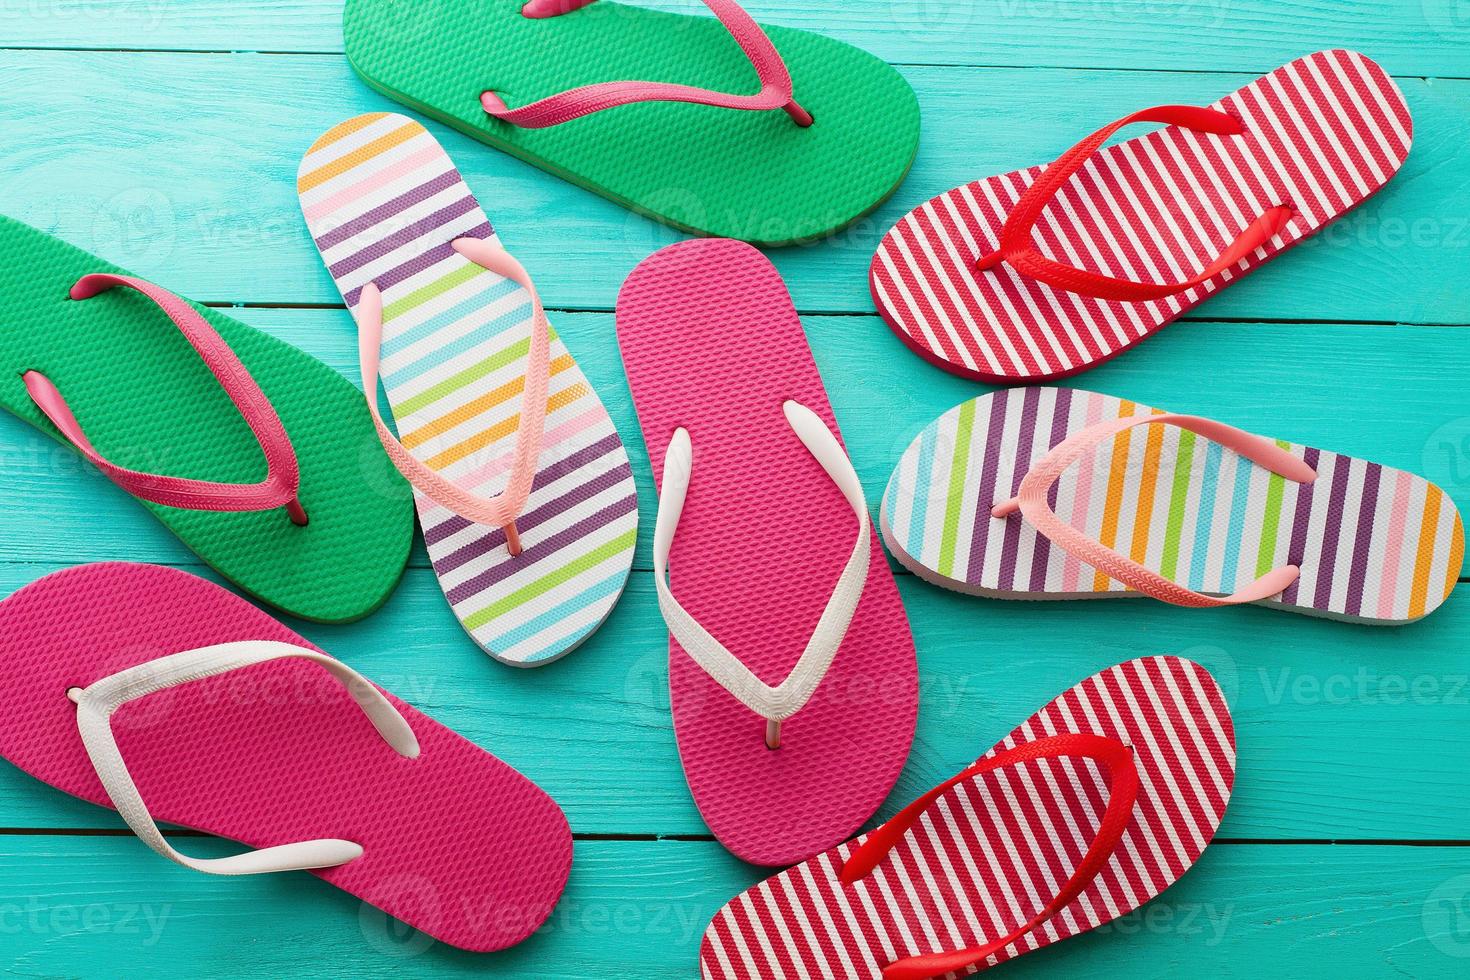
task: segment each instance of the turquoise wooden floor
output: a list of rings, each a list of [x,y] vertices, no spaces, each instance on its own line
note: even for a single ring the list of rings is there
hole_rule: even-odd
[[[1470,509],[1470,7],[1463,0],[756,0],[747,5],[762,20],[829,31],[899,64],[923,103],[924,139],[910,179],[873,217],[823,245],[773,253],[802,313],[848,444],[874,504],[900,451],[934,415],[981,390],[919,362],[872,313],[865,266],[879,235],[910,206],[961,181],[1049,159],[1094,127],[1145,104],[1208,101],[1292,57],[1335,45],[1363,50],[1398,78],[1416,118],[1416,145],[1400,177],[1350,219],[1221,295],[1141,349],[1086,376],[1085,386],[1422,472]],[[307,875],[234,880],[200,876],[157,859],[113,817],[0,766],[0,968],[15,976],[324,976],[691,977],[702,927],[724,901],[759,876],[712,843],[688,798],[669,725],[664,642],[647,568],[654,495],[617,355],[611,311],[617,286],[641,257],[677,236],[510,158],[432,125],[541,291],[634,452],[645,531],[631,587],[607,625],[573,657],[537,672],[510,671],[481,654],[452,619],[419,548],[396,596],[371,619],[344,628],[296,624],[314,641],[532,776],[565,806],[579,841],[571,885],[545,930],[517,950],[480,957],[429,944]],[[921,656],[922,708],[913,754],[883,816],[971,760],[1052,695],[1096,669],[1141,653],[1182,653],[1210,667],[1232,697],[1241,771],[1221,836],[1183,882],[1130,918],[1005,967],[1008,976],[1464,977],[1470,951],[1470,589],[1422,624],[1391,631],[1257,610],[1189,611],[1141,601],[1034,606],[968,599],[900,578]],[[222,307],[354,375],[354,332],[299,217],[293,181],[300,154],[321,131],[357,112],[393,108],[354,77],[340,54],[340,0],[0,0],[0,211],[40,226],[184,294]],[[55,568],[102,559],[153,561],[200,571],[197,561],[111,485],[24,424],[0,414],[0,596]],[[695,0],[646,0],[693,11]]]

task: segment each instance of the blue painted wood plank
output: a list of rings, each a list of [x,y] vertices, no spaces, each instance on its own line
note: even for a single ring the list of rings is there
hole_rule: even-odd
[[[276,978],[481,976],[546,980],[654,980],[695,977],[699,942],[706,924],[723,903],[758,877],[712,843],[673,841],[590,841],[577,844],[570,887],[542,931],[511,951],[476,955],[433,944],[307,874],[213,879],[168,864],[126,838],[0,837],[0,967],[16,975],[229,978],[258,975]],[[1459,849],[1283,846],[1215,844],[1183,879],[1153,903],[1113,923],[1005,965],[1006,975],[1020,979],[1061,976],[1083,978],[1203,976],[1330,978],[1369,976],[1448,977],[1461,975],[1470,940],[1460,909],[1470,882],[1470,851]],[[211,842],[191,839],[179,844],[204,855],[221,853]]]
[[[1455,329],[1370,326],[1363,321],[1470,324],[1463,273],[1470,250],[1470,192],[1462,151],[1470,137],[1470,83],[1412,76],[1470,77],[1470,22],[1452,1],[1111,0],[1107,3],[852,0],[836,18],[829,0],[753,0],[756,16],[832,32],[908,67],[925,112],[925,139],[911,179],[876,215],[828,244],[774,255],[803,311],[867,313],[865,268],[876,238],[907,208],[958,181],[1048,159],[1101,122],[1148,103],[1207,100],[1298,53],[1339,44],[1360,48],[1401,77],[1416,118],[1416,148],[1399,180],[1331,233],[1223,294],[1185,324],[1075,383],[1418,470],[1470,504],[1470,335]],[[1137,602],[1037,606],[966,599],[903,576],[900,584],[921,652],[923,706],[914,751],[884,815],[966,763],[1049,696],[1094,669],[1138,653],[1181,652],[1213,669],[1231,696],[1243,768],[1223,834],[1249,840],[1444,840],[1464,838],[1470,787],[1460,776],[1470,743],[1470,597],[1460,595],[1430,621],[1398,631],[1347,626],[1254,609],[1196,612]],[[703,922],[756,874],[709,841],[580,840],[574,883],[547,932],[505,956],[475,957],[421,944],[310,877],[217,881],[171,868],[125,837],[95,837],[118,820],[0,765],[0,828],[70,828],[79,836],[0,835],[0,965],[19,975],[346,976],[372,973],[638,977],[689,976]],[[325,128],[354,112],[397,107],[367,92],[337,56],[208,55],[0,50],[1,210],[46,226],[191,296],[227,303],[336,303],[296,211],[292,182],[300,150]],[[633,453],[646,524],[633,585],[609,623],[575,658],[537,673],[509,672],[486,659],[454,624],[420,550],[402,587],[380,614],[350,627],[300,626],[309,637],[532,775],[562,801],[581,835],[703,833],[684,787],[668,719],[664,635],[646,574],[653,496],[607,313],[562,313],[555,319],[608,404]],[[1218,845],[1165,900],[1116,927],[1006,967],[1019,976],[1048,971],[1080,976],[1458,974],[1470,947],[1462,910],[1470,879],[1463,847]],[[607,310],[631,266],[675,235],[469,140],[436,128],[502,233],[558,308]],[[197,568],[196,560],[110,485],[7,415],[0,428],[0,595],[57,566],[98,557],[146,558]],[[114,3],[0,4],[0,46],[337,52],[339,0],[119,0]],[[871,316],[808,316],[805,322],[855,462],[874,503],[901,449],[932,416],[982,389],[918,362]],[[247,310],[239,314],[353,374],[352,326],[340,310]],[[187,839],[186,848],[221,854],[217,841]],[[1340,321],[1265,325],[1218,319]],[[649,0],[694,11],[691,0]]]
[[[1470,681],[1462,652],[1470,645],[1470,593],[1455,597],[1429,620],[1401,629],[1349,625],[1256,608],[1196,611],[1133,599],[1037,605],[967,598],[904,575],[899,585],[920,655],[919,727],[906,768],[882,813],[886,816],[974,760],[1051,698],[1095,671],[1137,656],[1162,653],[1190,656],[1215,673],[1233,706],[1240,756],[1237,790],[1221,834],[1246,839],[1444,840],[1464,837],[1470,785],[1463,777],[1463,760],[1470,755]],[[318,645],[526,773],[560,802],[578,834],[707,834],[685,786],[670,722],[667,686],[667,638],[648,572],[637,572],[607,624],[567,660],[532,671],[509,670],[481,653],[456,624],[429,570],[414,570],[377,615],[349,627],[291,624]],[[117,816],[57,792],[0,763],[0,827],[115,828]],[[6,595],[56,566],[0,563],[0,595]]]
[[[1108,0],[1101,2],[998,0],[748,0],[743,4],[759,21],[819,31],[861,46],[892,63],[1034,67],[1096,67],[1182,71],[1264,69],[1318,47],[1353,46],[1394,62],[1398,73],[1463,77],[1470,74],[1470,18],[1454,0],[1297,0],[1288,4],[1259,0]],[[4,45],[240,51],[317,52],[342,50],[340,0],[110,0],[106,3],[58,3],[15,5],[0,37]],[[635,0],[638,6],[703,14],[694,0]]]
[[[0,51],[0,125],[6,133],[5,181],[0,181],[0,212],[27,220],[202,301],[335,303],[340,301],[306,234],[294,191],[294,175],[303,149],[330,126],[357,112],[400,108],[366,89],[340,57],[29,51]],[[1470,185],[1458,160],[1470,137],[1470,81],[1401,79],[1416,119],[1417,144],[1402,173],[1388,188],[1333,228],[1200,306],[1197,318],[1306,319],[1470,324],[1470,292],[1458,286],[1470,251]],[[881,233],[915,204],[962,181],[1050,160],[1100,124],[1149,104],[1211,101],[1251,79],[1239,74],[920,67],[904,69],[920,97],[925,131],[912,173],[896,195],[873,215],[817,247],[773,250],[800,310],[811,312],[872,311],[865,272]],[[610,309],[625,275],[653,249],[678,237],[666,229],[474,141],[433,126],[510,247],[533,272],[548,303],[561,308]]]
[[[1470,331],[1454,327],[1416,328],[1362,325],[1189,323],[1173,326],[1133,351],[1065,384],[1106,392],[1174,410],[1210,415],[1255,432],[1351,454],[1421,474],[1444,487],[1464,513],[1470,514],[1470,391],[1447,382],[1470,375]],[[156,522],[73,454],[8,414],[0,413],[0,511],[18,515],[0,522],[0,560],[26,560],[38,554],[71,560],[132,559],[184,564],[194,561]],[[961,401],[987,389],[934,368],[908,351],[876,316],[809,316],[803,320],[847,444],[874,510],[899,455],[928,422]],[[637,567],[647,568],[655,501],[648,460],[621,368],[612,314],[559,314],[553,319],[605,403],[630,451],[639,491],[641,527]],[[245,309],[233,314],[323,359],[356,383],[355,329],[345,310]],[[1360,410],[1344,410],[1344,391],[1383,424],[1366,425]],[[428,565],[421,548],[412,559],[420,568]]]

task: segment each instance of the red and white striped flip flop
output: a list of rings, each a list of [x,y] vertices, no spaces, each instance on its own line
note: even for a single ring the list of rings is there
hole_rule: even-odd
[[[900,338],[920,355],[955,374],[991,382],[1035,381],[1070,376],[1103,362],[1151,335],[1245,273],[1310,236],[1381,189],[1398,171],[1410,150],[1412,123],[1403,95],[1382,68],[1354,51],[1322,51],[1286,65],[1207,107],[1161,106],[1134,113],[1090,135],[1052,164],[975,181],[933,198],[906,215],[884,236],[870,265],[870,285],[878,310]],[[1102,149],[1114,131],[1134,122],[1167,123],[1167,128]]]
[[[966,975],[1124,916],[1160,894],[1192,866],[1217,831],[1231,793],[1235,768],[1234,729],[1222,693],[1207,670],[1180,657],[1158,656],[1129,661],[1090,677],[1055,699],[967,769],[927,793],[879,828],[754,886],[724,906],[706,931],[699,956],[703,980],[829,976],[873,980],[916,980],[949,974]]]

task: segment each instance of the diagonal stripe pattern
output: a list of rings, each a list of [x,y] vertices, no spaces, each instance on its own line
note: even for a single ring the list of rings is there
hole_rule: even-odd
[[[842,864],[867,837],[856,838],[753,887],[722,908],[706,931],[699,954],[704,980],[749,980],[772,977],[832,977],[879,980],[883,967],[905,957],[980,947],[1013,931],[1058,893],[1092,840],[1108,799],[1105,777],[1091,761],[1035,760],[961,781],[938,798],[869,874],[848,885],[838,879]],[[1132,750],[1141,782],[1130,822],[1106,866],[1075,900],[996,959],[1009,959],[1124,916],[1168,888],[1195,863],[1219,827],[1232,789],[1236,758],[1233,725],[1221,690],[1203,667],[1178,657],[1156,656],[1122,663],[1087,679],[1055,699],[986,754],[986,758],[1033,740],[1069,733],[1095,734],[1123,741]]]
[[[466,260],[449,246],[456,237],[494,238],[489,221],[446,154],[423,126],[399,114],[374,113],[341,124],[316,141],[301,164],[298,183],[303,211],[318,249],[349,306],[354,306],[364,284],[374,282],[384,297],[381,377],[402,442],[420,461],[480,496],[493,496],[505,486],[518,427],[531,324],[530,296],[519,285]],[[553,335],[545,429],[533,488],[517,525],[525,551],[510,557],[502,530],[471,523],[418,494],[417,501],[429,555],[454,612],[478,643],[499,660],[518,665],[542,664],[568,652],[595,630],[616,602],[631,566],[637,523],[634,484],[626,452],[607,413],[561,339]]]
[[[1277,235],[1237,265],[1192,289],[1150,302],[1109,301],[1067,292],[1019,275],[1008,266],[977,272],[973,261],[996,248],[1009,211],[1045,168],[1040,166],[972,182],[939,195],[907,214],[883,237],[870,266],[870,285],[878,310],[903,341],[926,358],[960,375],[996,382],[1036,381],[1069,376],[1108,359],[1154,333],[1237,278],[1313,234],[1381,189],[1399,169],[1411,149],[1412,123],[1403,96],[1382,68],[1356,52],[1322,51],[1281,67],[1212,105],[1243,122],[1243,136],[1214,136],[1172,126],[1107,148],[1094,155],[1064,186],[1034,226],[1033,243],[1044,257],[1092,272],[1139,282],[1184,281],[1209,265],[1254,217],[1277,205],[1290,206],[1295,214]]]

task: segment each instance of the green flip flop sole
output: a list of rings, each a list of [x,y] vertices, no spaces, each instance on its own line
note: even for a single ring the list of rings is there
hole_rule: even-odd
[[[62,391],[96,451],[119,466],[205,481],[249,483],[263,479],[267,467],[260,447],[241,414],[183,335],[149,299],[131,290],[115,289],[81,302],[69,299],[69,287],[86,273],[128,273],[56,238],[9,218],[0,221],[0,380],[0,405],[60,441],[61,435],[30,399],[21,376],[32,369],[44,374]],[[360,392],[322,362],[251,327],[196,304],[196,308],[236,354],[276,410],[295,449],[300,471],[300,499],[310,521],[304,528],[292,524],[283,508],[252,512],[205,512],[140,502],[210,566],[250,595],[289,614],[321,622],[346,622],[369,614],[388,597],[405,568],[413,533],[411,496],[381,448]]]
[[[420,0],[347,0],[344,15],[345,48],[352,66],[373,88],[467,134],[633,210],[690,232],[780,246],[823,237],[871,211],[897,188],[915,157],[920,113],[911,87],[890,65],[851,45],[798,29],[764,27],[791,73],[796,98],[816,119],[812,127],[800,128],[782,111],[745,111],[683,103],[651,102],[617,107],[544,129],[521,129],[486,115],[478,98],[488,88],[516,107],[576,86],[619,80],[673,82],[736,94],[756,90],[755,70],[716,18],[656,11],[604,1],[561,16],[532,20],[519,12],[524,0]]]

